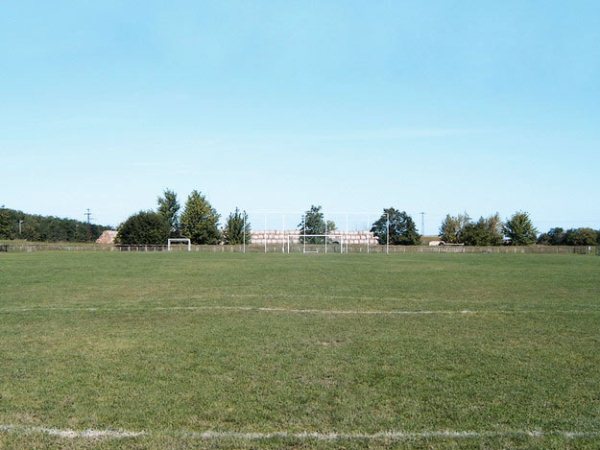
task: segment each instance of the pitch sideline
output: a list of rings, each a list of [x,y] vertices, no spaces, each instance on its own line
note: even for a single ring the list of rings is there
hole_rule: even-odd
[[[391,431],[372,433],[350,433],[294,432],[281,431],[269,432],[251,432],[209,431],[203,432],[181,431],[176,432],[109,430],[99,430],[89,429],[80,431],[39,426],[11,425],[0,425],[0,433],[35,434],[43,434],[66,439],[110,439],[114,440],[156,436],[161,434],[203,440],[217,440],[230,439],[246,441],[281,439],[330,441],[359,440],[367,441],[390,440],[446,439],[450,440],[465,439],[526,437],[534,438],[559,437],[567,439],[588,439],[600,437],[600,432],[558,431],[519,430],[497,431],[452,431],[448,430],[415,432],[397,431]]]
[[[26,308],[0,308],[0,314],[20,313],[42,311],[94,312],[116,312],[143,311],[218,311],[251,312],[281,313],[300,314],[343,315],[394,315],[398,316],[407,315],[464,315],[487,314],[543,314],[550,313],[573,314],[581,314],[600,313],[600,310],[481,310],[471,310],[467,309],[459,310],[343,310],[309,309],[271,307],[237,306],[161,306],[133,307],[82,307],[60,306],[42,306]]]

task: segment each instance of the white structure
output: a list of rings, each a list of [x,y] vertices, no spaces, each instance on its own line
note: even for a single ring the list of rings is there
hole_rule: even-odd
[[[302,244],[302,249],[303,253],[319,253],[320,248],[324,253],[334,252],[344,253],[344,236],[340,234],[326,234],[328,235],[320,234],[308,234],[306,235],[301,235],[303,243]],[[288,235],[287,249],[287,253],[290,253],[292,243],[291,241],[294,237],[295,242],[299,242],[299,236]],[[322,243],[307,243],[306,240],[313,238],[324,238]]]
[[[114,244],[115,239],[117,234],[117,231],[113,230],[105,230],[101,235],[96,241],[97,244],[106,244],[110,245]]]
[[[187,251],[190,252],[191,250],[191,240],[187,238],[173,238],[168,240],[167,250],[170,251],[172,250],[172,243],[187,243]]]
[[[265,243],[269,245],[278,244],[283,245],[287,245],[288,241],[293,244],[299,243],[302,236],[298,230],[273,230],[257,231],[253,230],[251,233],[251,240],[252,244],[257,245]],[[339,240],[340,236],[343,240],[345,245],[356,245],[373,246],[378,245],[378,241],[370,231],[340,231],[336,230],[333,234],[328,234],[329,237],[335,237]]]

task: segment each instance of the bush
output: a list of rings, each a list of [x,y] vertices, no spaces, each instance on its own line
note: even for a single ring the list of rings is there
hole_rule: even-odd
[[[116,241],[121,244],[130,245],[164,245],[169,237],[171,229],[170,225],[163,215],[152,211],[142,211],[129,217],[124,223],[119,226]]]

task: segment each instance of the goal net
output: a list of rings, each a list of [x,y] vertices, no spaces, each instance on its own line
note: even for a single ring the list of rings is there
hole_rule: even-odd
[[[187,251],[190,252],[191,250],[191,240],[187,238],[170,238],[172,239],[168,239],[167,248],[168,251],[172,251],[174,247],[175,248],[180,247],[178,246],[184,245],[187,247]]]
[[[295,235],[291,234],[287,236],[287,253],[298,252],[305,253],[344,253],[346,249],[346,244],[344,240],[344,235],[338,234],[317,234]]]

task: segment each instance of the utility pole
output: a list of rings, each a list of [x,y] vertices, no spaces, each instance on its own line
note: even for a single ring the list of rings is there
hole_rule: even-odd
[[[420,212],[421,216],[421,235],[425,236],[425,222],[424,220],[425,212]]]
[[[85,213],[84,214],[87,218],[88,237],[88,241],[91,241],[92,239],[91,220],[91,212],[89,208],[87,208]]]
[[[390,229],[390,225],[389,212],[386,212],[386,254],[389,254],[389,249],[390,235],[389,237]]]
[[[24,221],[21,218],[18,222],[19,234],[20,237],[22,233],[22,225]]]
[[[246,213],[244,210],[243,223],[243,252],[245,255],[246,251]]]

